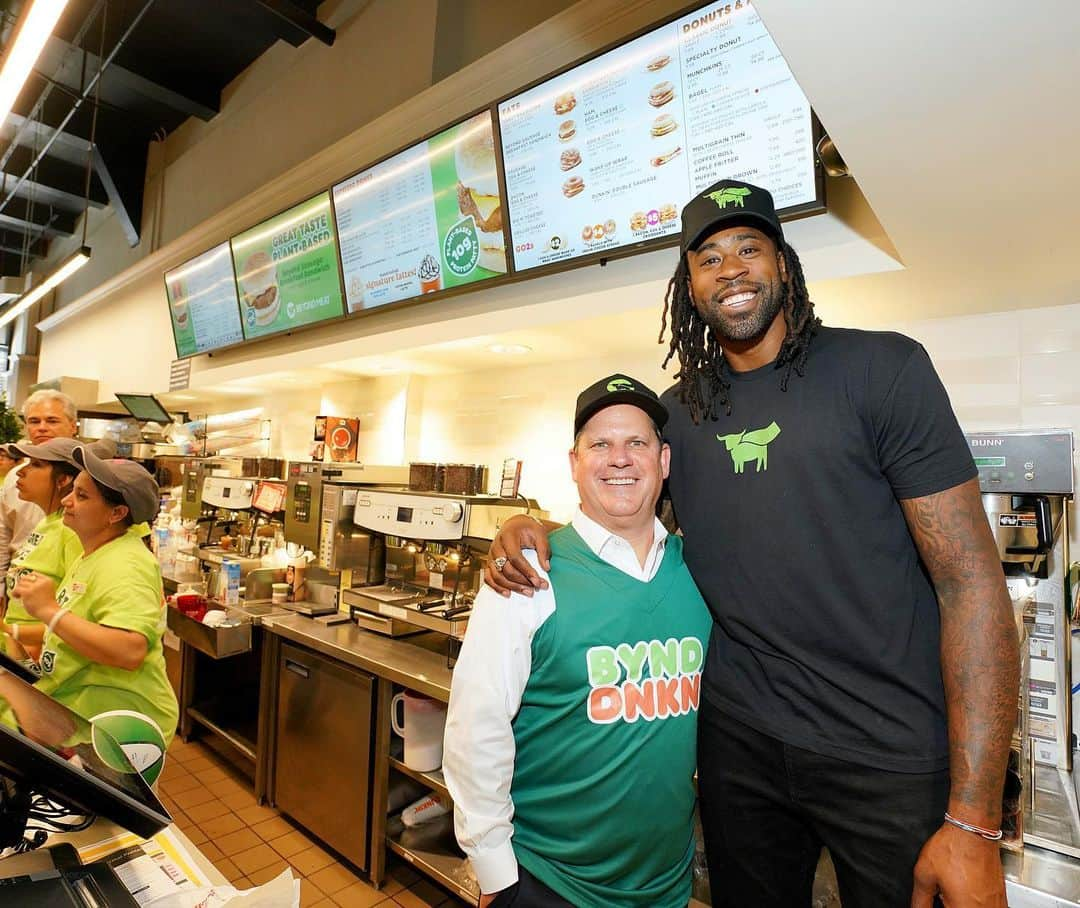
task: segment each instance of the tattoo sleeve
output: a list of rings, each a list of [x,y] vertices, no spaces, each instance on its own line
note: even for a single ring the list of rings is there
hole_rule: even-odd
[[[950,754],[950,812],[975,824],[997,827],[1000,822],[1001,799],[1010,742],[1015,722],[1019,687],[1019,650],[1013,610],[996,549],[982,505],[977,480],[973,480],[936,494],[900,502],[917,550],[931,577],[939,601],[941,629],[941,665],[946,701]]]

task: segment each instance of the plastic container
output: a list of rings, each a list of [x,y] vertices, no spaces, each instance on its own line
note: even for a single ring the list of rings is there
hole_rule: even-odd
[[[240,596],[241,565],[239,561],[225,559],[222,563],[221,570],[223,593],[223,602],[227,605],[238,605]]]
[[[272,591],[271,600],[273,604],[283,604],[289,601],[291,586],[289,583],[283,582],[280,583],[274,582],[271,587]]]

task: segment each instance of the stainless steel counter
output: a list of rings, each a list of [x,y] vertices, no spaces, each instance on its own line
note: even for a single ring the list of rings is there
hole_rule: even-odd
[[[444,702],[449,699],[452,670],[447,666],[446,637],[435,633],[418,634],[405,638],[392,638],[361,630],[353,622],[329,626],[302,615],[291,614],[286,616],[276,615],[262,618],[263,629],[335,659]]]
[[[1080,861],[1028,845],[1019,853],[1001,852],[1006,878],[1007,897],[1009,908],[1074,908],[1080,904]]]

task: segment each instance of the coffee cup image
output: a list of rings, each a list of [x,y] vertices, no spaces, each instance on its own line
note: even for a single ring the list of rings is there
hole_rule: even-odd
[[[441,267],[439,263],[432,255],[428,254],[420,262],[418,268],[418,276],[420,280],[422,294],[437,291],[441,288]]]
[[[245,303],[249,310],[253,311],[255,324],[264,327],[274,322],[280,308],[280,298],[276,264],[266,252],[258,251],[247,257],[242,268],[240,281]]]

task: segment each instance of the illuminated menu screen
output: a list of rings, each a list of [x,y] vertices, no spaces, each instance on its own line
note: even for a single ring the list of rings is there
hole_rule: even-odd
[[[241,327],[236,283],[228,242],[206,252],[164,275],[177,356],[183,358],[241,342],[243,338]]]
[[[498,183],[491,113],[487,110],[332,187],[340,240],[340,250],[348,312],[356,312],[501,275],[507,270],[502,218],[504,213]]]
[[[499,104],[499,118],[515,269],[523,270],[680,233],[680,209],[698,192],[722,178],[740,179],[771,190],[778,209],[813,205],[817,201],[810,106],[752,4],[740,2],[710,4]]]
[[[241,322],[245,339],[276,334],[343,315],[343,299],[337,259],[337,239],[329,192],[324,192],[232,238],[231,245],[241,305]]]

